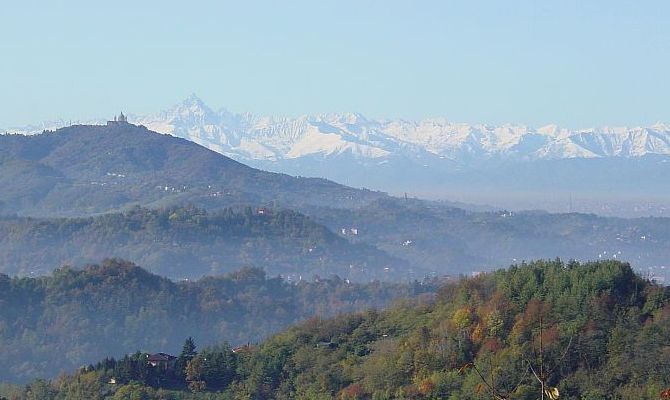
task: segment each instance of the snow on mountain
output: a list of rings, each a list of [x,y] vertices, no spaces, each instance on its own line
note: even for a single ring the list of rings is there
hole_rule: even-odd
[[[424,163],[427,158],[448,160],[458,163],[491,160],[534,160],[576,158],[638,157],[650,154],[670,155],[670,127],[661,123],[648,127],[622,128],[599,128],[579,130],[570,130],[551,125],[535,129],[521,125],[488,126],[456,123],[443,119],[429,119],[418,121],[392,120],[381,121],[369,119],[357,113],[329,114],[293,118],[256,116],[248,113],[234,114],[224,109],[214,111],[194,94],[168,110],[153,115],[129,117],[131,122],[144,125],[151,130],[188,139],[220,153],[244,162],[272,162],[308,159],[336,159],[341,156],[363,161],[381,161],[394,157]],[[68,121],[55,121],[32,126],[4,130],[13,133],[32,134],[69,125]],[[87,122],[100,123],[104,120],[92,120]]]
[[[522,160],[611,157],[637,157],[649,154],[670,155],[670,128],[662,123],[647,127],[625,128],[600,128],[571,131],[551,125],[536,129],[521,125],[488,126],[451,122],[445,119],[429,119],[418,121],[393,120],[381,121],[369,119],[357,113],[327,114],[294,118],[280,117],[261,117],[250,114],[232,114],[226,110],[214,111],[193,95],[180,104],[159,114],[130,119],[153,130],[189,139],[209,148],[242,161],[266,161],[295,160],[303,158],[333,158],[344,155],[363,160],[382,160],[389,157],[403,157],[409,159],[424,159],[431,156],[458,162],[493,159]]]

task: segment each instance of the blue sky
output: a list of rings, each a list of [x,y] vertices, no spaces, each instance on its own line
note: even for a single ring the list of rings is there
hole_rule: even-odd
[[[442,116],[454,121],[491,123],[525,123],[537,126],[552,123],[575,128],[596,125],[644,125],[662,121],[670,123],[670,2],[637,0],[415,1],[196,1],[13,1],[3,4],[0,33],[0,128],[55,118],[76,119],[111,115],[119,110],[134,113],[154,112],[174,104],[194,92],[214,108],[225,107],[234,112],[293,115],[337,111],[356,111],[372,117],[413,119]]]

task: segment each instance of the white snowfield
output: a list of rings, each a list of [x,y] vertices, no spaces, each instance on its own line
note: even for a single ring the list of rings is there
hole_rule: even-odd
[[[234,114],[225,110],[213,111],[193,94],[181,103],[168,110],[153,115],[129,117],[132,123],[144,125],[151,130],[184,138],[240,161],[268,161],[299,160],[305,157],[334,159],[342,155],[379,164],[389,157],[401,157],[419,162],[427,156],[459,162],[494,159],[515,160],[615,157],[638,157],[651,154],[670,155],[670,127],[660,123],[647,127],[596,128],[580,130],[562,129],[554,125],[536,128],[520,125],[491,126],[456,123],[443,119],[430,119],[418,121],[392,120],[373,120],[356,113],[327,114],[294,118],[276,117],[259,117],[248,113]],[[68,125],[68,121],[57,121],[34,126],[3,130],[12,133],[32,134]],[[105,123],[100,120],[91,120],[84,123]]]

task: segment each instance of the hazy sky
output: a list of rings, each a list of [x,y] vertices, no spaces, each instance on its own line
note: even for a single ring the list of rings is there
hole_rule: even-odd
[[[292,115],[336,111],[357,111],[372,117],[398,117],[414,119],[441,115],[455,121],[497,124],[507,122],[526,123],[536,126],[553,123],[573,128],[595,125],[641,125],[670,120],[670,1],[618,0],[365,1],[325,0],[297,1],[104,1],[3,1],[0,28],[0,128],[55,118],[76,119],[111,115],[121,110],[132,113],[154,112],[174,104],[194,92],[214,108],[225,107],[232,111]]]

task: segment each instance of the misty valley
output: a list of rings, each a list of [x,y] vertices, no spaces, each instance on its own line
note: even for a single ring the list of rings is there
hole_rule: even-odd
[[[0,334],[0,398],[15,399],[475,399],[610,399],[655,398],[670,385],[670,292],[665,285],[670,271],[670,220],[661,216],[627,218],[570,212],[525,211],[391,195],[376,190],[350,188],[325,179],[296,177],[254,169],[192,142],[128,123],[123,115],[106,125],[75,125],[35,135],[0,135]]]

